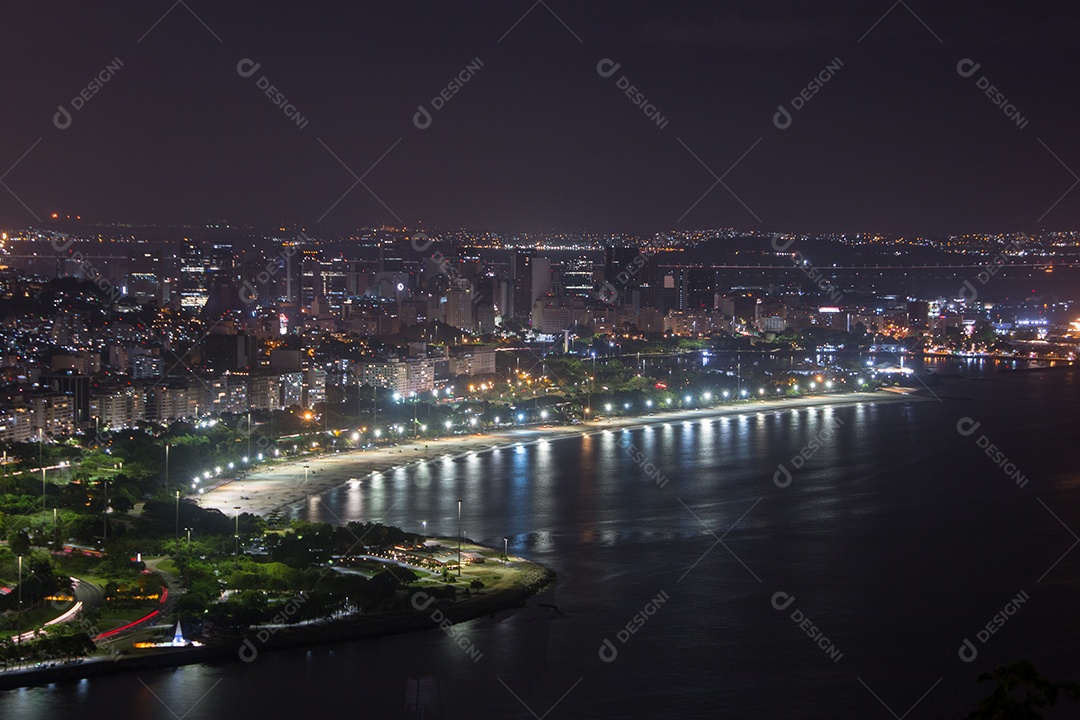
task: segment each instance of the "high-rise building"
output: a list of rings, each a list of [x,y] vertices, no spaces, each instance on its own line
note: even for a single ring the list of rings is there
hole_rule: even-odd
[[[476,323],[474,293],[471,289],[453,289],[447,291],[445,297],[445,323],[469,332],[473,332]]]
[[[607,246],[605,250],[604,267],[604,280],[608,288],[615,288],[609,299],[614,302],[628,303],[640,280],[640,268],[635,262],[640,253],[635,247]]]
[[[589,297],[594,291],[593,273],[593,261],[586,257],[567,259],[562,265],[562,282],[563,288],[568,295],[578,297]]]
[[[533,277],[532,268],[534,257],[534,252],[530,250],[514,250],[511,257],[511,282],[513,287],[512,306],[510,313],[513,317],[528,318],[532,310],[532,281]]]
[[[640,300],[640,308],[655,308],[662,309],[662,281],[659,264],[659,256],[656,252],[644,255],[644,265],[640,272],[641,280],[639,284]]]
[[[403,249],[401,245],[395,242],[384,242],[379,249],[379,272],[389,272],[396,273],[404,270],[404,266]]]
[[[326,300],[331,312],[340,312],[344,300],[352,295],[349,291],[348,284],[351,268],[359,263],[346,261],[343,257],[337,257],[320,263],[321,285],[321,294]]]
[[[689,310],[713,309],[715,300],[715,271],[711,268],[700,268],[694,267],[684,273],[684,280],[687,285],[685,294],[686,302],[682,309]]]
[[[914,330],[927,330],[929,326],[930,305],[927,301],[910,300],[907,302],[908,318],[908,327]]]
[[[533,257],[531,265],[531,270],[530,307],[538,299],[547,295],[551,290],[551,260],[546,257]]]
[[[208,274],[209,263],[204,254],[201,243],[186,241],[181,251],[180,266],[180,284],[179,291],[181,307],[191,312],[198,313],[206,303],[209,296],[209,285],[211,278]]]
[[[322,268],[321,251],[317,249],[304,249],[299,257],[301,265],[300,288],[300,306],[308,309],[321,295],[322,287],[321,272]]]
[[[73,420],[77,425],[81,425],[89,421],[90,413],[90,376],[71,371],[63,371],[49,378],[52,391],[61,393],[70,397],[73,411]]]
[[[128,279],[126,291],[128,295],[141,304],[156,303],[161,302],[161,265],[160,256],[156,253],[139,250],[130,252]]]
[[[234,271],[234,249],[232,243],[224,242],[215,242],[211,244],[208,260],[207,272],[217,277],[225,276],[225,278],[232,279]]]

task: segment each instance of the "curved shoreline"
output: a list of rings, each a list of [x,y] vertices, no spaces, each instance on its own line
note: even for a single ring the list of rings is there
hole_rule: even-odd
[[[418,609],[367,616],[348,617],[302,626],[277,628],[264,639],[259,637],[259,628],[249,628],[246,632],[210,641],[203,647],[156,651],[107,659],[98,658],[82,663],[51,668],[37,668],[0,673],[0,691],[63,682],[78,682],[91,677],[141,670],[163,669],[210,662],[252,662],[261,653],[374,638],[440,628],[429,613]],[[524,607],[528,600],[555,581],[556,576],[552,569],[521,559],[521,581],[506,589],[477,594],[460,601],[436,602],[430,606],[442,612],[441,617],[456,624]],[[420,591],[423,586],[415,586],[413,590]]]
[[[295,506],[311,496],[321,494],[346,484],[352,479],[389,472],[442,458],[453,459],[471,454],[546,441],[551,442],[620,429],[630,430],[661,424],[739,415],[820,407],[839,407],[868,403],[908,402],[928,400],[921,392],[908,394],[877,391],[812,396],[790,399],[754,401],[698,409],[666,411],[644,416],[617,417],[575,425],[542,426],[427,440],[368,450],[354,450],[291,461],[253,472],[247,477],[220,485],[196,497],[203,507],[216,508],[230,515],[238,505],[241,511],[263,516]]]
[[[674,422],[689,422],[709,418],[821,407],[841,407],[871,403],[906,402],[929,399],[919,394],[876,392],[764,401],[692,410],[680,410],[647,416],[616,418],[586,424],[513,430],[487,435],[474,435],[369,451],[355,451],[297,461],[273,467],[269,480],[249,479],[216,487],[201,497],[206,506],[233,506],[244,492],[261,493],[264,504],[278,502],[263,513],[291,505],[304,497],[281,500],[282,489],[277,488],[278,495],[257,486],[261,482],[294,485],[297,465],[303,473],[303,464],[367,461],[378,467],[366,467],[361,471],[349,470],[354,476],[380,473],[445,456],[454,457],[482,451],[602,433],[618,429],[633,429]],[[417,610],[338,619],[310,625],[280,628],[261,639],[257,629],[209,643],[202,648],[188,648],[107,659],[97,659],[80,664],[0,673],[0,691],[59,682],[77,682],[87,678],[115,673],[168,668],[210,662],[251,662],[259,653],[387,636],[439,628],[430,613]],[[553,570],[522,559],[522,581],[506,589],[475,595],[459,602],[439,602],[433,606],[453,625],[521,607],[557,579]],[[325,492],[348,482],[335,475],[305,486],[306,495]],[[407,447],[411,455],[405,463],[392,456],[403,454]],[[243,481],[256,486],[251,490],[244,489]],[[457,443],[457,453],[445,452]]]

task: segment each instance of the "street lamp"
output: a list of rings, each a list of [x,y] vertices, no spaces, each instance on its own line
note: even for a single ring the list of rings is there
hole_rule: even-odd
[[[18,606],[19,628],[18,634],[17,636],[19,644],[21,645],[22,610],[22,564],[23,556],[19,554],[18,559]]]
[[[103,518],[103,545],[107,538],[108,493],[108,480],[104,479],[104,495]]]
[[[461,507],[462,501],[459,497],[457,501],[458,507],[458,528],[459,532],[458,553],[458,564],[457,562],[458,578],[461,574],[461,546],[462,542],[461,519]]]
[[[166,492],[168,487],[169,466],[170,444],[165,444],[165,476],[164,481]]]
[[[42,505],[43,513],[46,508],[46,488],[45,469],[43,461],[43,445],[44,441],[43,434],[43,428],[39,430],[39,465],[42,475]]]
[[[238,560],[239,550],[239,533],[238,526],[240,506],[234,506],[235,514],[235,532],[234,536],[235,544],[235,556]]]
[[[174,539],[178,541],[179,523],[179,513],[180,491],[178,488],[175,492],[176,503],[175,518],[175,524]]]

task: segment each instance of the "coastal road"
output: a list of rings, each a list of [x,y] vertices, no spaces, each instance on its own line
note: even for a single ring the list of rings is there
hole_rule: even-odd
[[[445,457],[455,457],[494,448],[599,433],[616,429],[699,420],[705,418],[787,410],[828,405],[834,406],[889,402],[917,402],[926,399],[919,396],[884,392],[861,392],[809,396],[789,399],[750,401],[698,409],[659,412],[646,416],[615,417],[574,425],[533,426],[503,430],[486,434],[464,435],[402,443],[396,446],[312,456],[255,469],[243,479],[224,484],[195,497],[203,507],[216,508],[231,517],[238,505],[242,512],[264,515],[349,481],[414,463]]]

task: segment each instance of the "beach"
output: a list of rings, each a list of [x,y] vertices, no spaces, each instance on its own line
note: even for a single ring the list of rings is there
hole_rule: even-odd
[[[490,449],[644,426],[728,416],[824,406],[841,406],[865,403],[918,402],[928,399],[918,395],[878,391],[808,396],[792,399],[750,401],[699,409],[658,412],[644,416],[616,417],[570,425],[542,425],[416,441],[402,440],[396,446],[345,451],[328,454],[315,454],[256,468],[245,477],[224,483],[193,497],[204,507],[218,509],[231,516],[239,506],[240,511],[264,516],[276,510],[281,510],[353,479],[447,456],[452,457]]]

